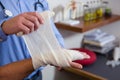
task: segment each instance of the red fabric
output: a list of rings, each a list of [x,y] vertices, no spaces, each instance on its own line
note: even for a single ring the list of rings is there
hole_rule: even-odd
[[[87,49],[81,48],[74,48],[71,50],[77,50],[81,52],[86,52],[90,57],[90,59],[79,60],[75,60],[74,62],[79,63],[83,65],[89,65],[95,62],[96,60],[96,54],[93,52]]]

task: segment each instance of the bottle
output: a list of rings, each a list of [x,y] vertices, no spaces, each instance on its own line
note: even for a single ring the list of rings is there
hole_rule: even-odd
[[[71,5],[70,13],[70,17],[71,19],[75,19],[76,17],[77,10],[76,1],[72,0],[71,3],[70,7]]]
[[[84,21],[90,21],[91,19],[91,15],[90,10],[88,6],[89,5],[84,5],[84,17],[83,15]]]
[[[96,9],[96,12],[97,18],[102,18],[104,14],[103,13],[102,1],[97,1],[97,4],[99,4]]]
[[[106,1],[103,2],[104,6],[104,16],[107,17],[107,18],[112,16],[112,12],[110,7],[108,7],[108,2]]]
[[[95,1],[93,1],[92,3],[91,1],[91,5],[92,5],[90,9],[91,16],[91,20],[95,20],[97,17],[96,12]]]

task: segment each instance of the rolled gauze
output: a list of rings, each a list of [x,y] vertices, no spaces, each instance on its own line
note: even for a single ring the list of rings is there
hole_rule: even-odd
[[[26,44],[31,56],[33,64],[34,69],[36,69],[40,67],[41,66],[43,66],[49,64],[56,65],[54,66],[66,67],[70,66],[70,64],[68,64],[74,60],[87,58],[84,55],[78,51],[70,50],[61,48],[61,47],[58,42],[55,36],[51,26],[51,21],[50,19],[52,15],[53,17],[53,12],[49,11],[46,11],[39,14],[43,17],[44,21],[44,24],[40,25],[40,27],[35,31],[31,33],[26,35],[22,35],[23,38]]]

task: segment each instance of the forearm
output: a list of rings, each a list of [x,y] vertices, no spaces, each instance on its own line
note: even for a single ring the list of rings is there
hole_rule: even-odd
[[[24,60],[12,63],[4,66],[0,67],[0,80],[22,80],[27,76],[33,71],[34,71],[34,69],[32,63],[32,59],[27,59],[25,60]]]

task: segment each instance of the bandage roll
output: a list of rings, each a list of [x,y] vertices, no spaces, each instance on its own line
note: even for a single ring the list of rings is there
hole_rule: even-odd
[[[35,31],[31,33],[26,35],[22,35],[23,38],[26,44],[32,58],[33,65],[34,69],[36,69],[40,67],[40,66],[44,66],[50,64],[54,65],[55,66],[66,67],[70,66],[70,62],[72,62],[74,60],[80,59],[84,59],[85,57],[84,55],[77,51],[73,50],[69,50],[61,48],[61,47],[58,42],[56,38],[52,29],[51,24],[50,18],[53,14],[53,12],[51,13],[50,11],[46,11],[44,12],[39,14],[43,17],[44,21],[44,24],[40,25],[40,27]],[[79,53],[79,54],[75,54],[75,53]]]
[[[76,50],[80,52],[84,52],[90,56],[90,58],[88,59],[81,59],[83,60],[79,59],[81,60],[78,59],[74,61],[74,62],[84,65],[90,65],[94,63],[95,63],[95,62],[97,59],[96,54],[94,52],[84,48],[72,48],[72,50]]]

